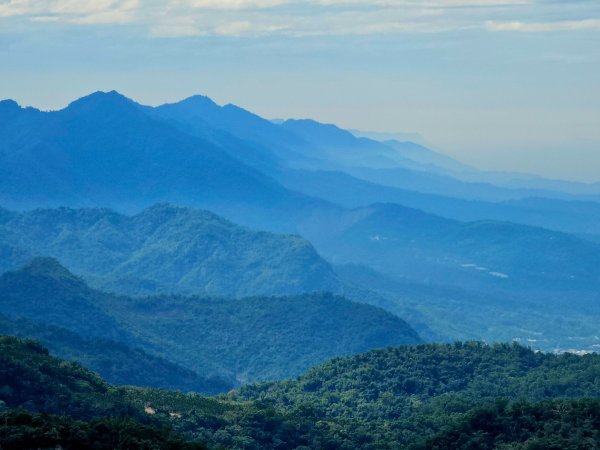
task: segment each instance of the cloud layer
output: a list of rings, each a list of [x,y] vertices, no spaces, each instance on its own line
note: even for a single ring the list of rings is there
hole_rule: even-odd
[[[372,35],[395,33],[433,33],[477,29],[493,32],[513,32],[600,31],[600,8],[595,2],[546,0],[235,0],[0,0],[0,22],[24,24],[49,23],[132,25],[150,36],[175,37],[215,35],[236,37],[253,35],[282,34],[291,36]]]

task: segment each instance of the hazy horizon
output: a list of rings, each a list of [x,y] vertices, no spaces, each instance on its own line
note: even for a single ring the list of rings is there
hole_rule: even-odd
[[[591,1],[533,0],[316,0],[304,2],[289,0],[174,0],[162,3],[151,0],[110,1],[12,0],[0,2],[0,56],[4,62],[0,78],[0,96],[45,109],[62,107],[72,100],[97,90],[116,90],[143,103],[154,105],[200,93],[208,95],[219,103],[234,103],[266,117],[309,117],[350,129],[420,134],[437,150],[480,168],[535,173],[546,177],[599,182],[600,154],[600,4]]]
[[[561,166],[562,151],[552,147],[528,148],[531,158],[544,157],[544,163],[552,162],[552,157],[556,159],[557,167],[563,169],[558,171],[548,170],[539,170],[538,161],[532,160],[531,165],[519,164],[514,165],[509,161],[505,161],[506,164],[498,163],[497,159],[502,157],[500,147],[495,155],[481,153],[469,154],[459,150],[453,151],[438,145],[427,136],[411,130],[400,130],[370,129],[363,127],[346,127],[333,121],[325,119],[317,119],[318,114],[302,116],[271,117],[262,115],[254,108],[238,104],[234,101],[218,101],[210,95],[205,93],[197,93],[164,102],[145,102],[116,89],[108,89],[87,92],[80,97],[70,99],[64,102],[51,105],[41,106],[34,104],[25,104],[13,98],[0,98],[0,100],[14,100],[22,107],[31,107],[45,111],[56,111],[66,108],[71,102],[96,92],[105,92],[116,91],[138,103],[150,106],[157,106],[167,103],[174,103],[196,95],[209,97],[219,105],[234,104],[270,120],[305,119],[315,119],[324,123],[333,124],[354,133],[358,132],[376,140],[392,139],[415,142],[425,146],[437,152],[454,158],[458,161],[471,166],[476,169],[539,176],[551,179],[587,183],[600,183],[600,178],[593,169],[590,178],[565,175],[565,168]],[[535,151],[543,153],[543,155],[536,155]],[[567,151],[572,155],[574,150]]]

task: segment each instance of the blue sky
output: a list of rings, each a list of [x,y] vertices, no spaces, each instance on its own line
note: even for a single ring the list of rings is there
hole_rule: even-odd
[[[143,103],[156,104],[202,92],[221,103],[233,102],[270,118],[309,117],[351,128],[379,131],[419,133],[435,148],[482,168],[526,171],[554,177],[600,182],[600,1],[594,0],[201,0],[0,0],[0,97],[47,109],[58,108],[91,91],[116,89]]]

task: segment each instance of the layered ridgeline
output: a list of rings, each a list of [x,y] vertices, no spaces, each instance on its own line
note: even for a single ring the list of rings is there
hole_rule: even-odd
[[[129,385],[175,389],[186,392],[191,391],[212,394],[226,392],[234,387],[234,381],[215,375],[208,377],[199,375],[195,372],[172,362],[121,342],[95,337],[86,337],[64,328],[21,319],[12,319],[0,314],[0,335],[7,335],[36,340],[42,343],[55,355],[70,361],[77,361],[85,367],[98,373],[109,382],[116,385]]]
[[[345,289],[328,263],[320,257],[310,243],[296,235],[283,235],[254,231],[234,224],[207,211],[161,204],[147,209],[136,215],[128,216],[104,209],[69,209],[65,208],[38,210],[20,213],[4,211],[0,219],[0,248],[6,257],[0,262],[0,270],[14,269],[33,256],[51,256],[57,258],[71,270],[91,281],[96,286],[124,294],[187,293],[234,296],[292,294],[320,291],[343,293]]]
[[[503,342],[519,339],[544,350],[567,349],[594,350],[599,343],[595,329],[600,316],[600,248],[598,244],[568,234],[506,222],[481,221],[475,222],[461,222],[393,204],[376,204],[371,206],[323,216],[316,215],[304,224],[303,235],[309,238],[323,256],[335,264],[337,273],[344,278],[366,286],[392,301],[381,305],[406,318],[412,315],[409,310],[417,311],[418,322],[426,323],[438,336],[459,340],[472,339]]]
[[[302,232],[336,268],[323,259],[309,242],[297,236],[258,232],[239,226],[206,211],[160,204],[131,217],[103,209],[46,209],[19,213],[3,210],[0,216],[0,268],[13,269],[35,255],[52,255],[97,288],[128,295],[167,293],[237,296],[297,294],[305,292],[327,291],[385,308],[408,321],[432,339],[507,341],[519,339],[544,350],[594,350],[598,344],[596,326],[600,313],[600,245],[568,234],[510,223],[486,221],[464,223],[393,204],[377,204],[363,208],[315,212],[301,224]]]
[[[568,400],[580,397],[598,397],[599,357],[552,356],[536,354],[521,347],[487,347],[476,344],[448,346],[422,346],[374,352],[347,359],[332,361],[311,371],[297,381],[245,388],[243,392],[218,399],[153,389],[113,387],[78,365],[56,359],[37,343],[0,336],[0,445],[9,448],[88,448],[111,449],[128,442],[127,448],[185,449],[189,448],[274,449],[324,449],[483,448],[593,448],[599,445],[598,400]],[[244,400],[239,397],[261,398],[267,401]],[[516,397],[527,399],[514,402],[509,399]],[[494,396],[504,396],[500,402]]]
[[[600,185],[555,182],[512,174],[481,173],[412,143],[383,142],[357,137],[335,126],[308,120],[290,120],[277,125],[235,105],[219,106],[206,97],[197,96],[177,103],[151,108],[140,105],[115,92],[98,92],[73,102],[64,110],[47,112],[21,107],[13,101],[0,101],[0,204],[18,209],[42,206],[103,206],[137,210],[160,201],[170,201],[210,209],[242,223],[264,228],[294,230],[296,224],[315,210],[330,209],[332,205],[304,194],[356,206],[383,201],[397,202],[461,220],[506,220],[585,234],[597,234],[600,217],[597,201],[600,194]],[[310,171],[320,178],[326,176],[326,190]],[[299,178],[289,169],[305,169]],[[576,202],[564,202],[557,199],[580,199]],[[497,186],[480,181],[496,180]],[[483,200],[479,203],[454,200]],[[466,183],[462,178],[478,181]]]
[[[504,174],[478,171],[412,142],[386,141],[382,142],[356,136],[331,124],[324,124],[311,120],[289,120],[275,124],[234,105],[219,106],[206,97],[196,96],[177,103],[143,109],[154,118],[163,120],[185,132],[216,142],[233,156],[272,176],[289,189],[349,207],[358,207],[380,202],[393,202],[459,220],[496,220],[516,222],[574,233],[596,235],[600,225],[600,185],[559,182],[518,174]]]
[[[586,414],[597,411],[600,392],[600,356],[595,354],[580,356],[569,354],[560,355],[537,353],[515,344],[487,346],[478,342],[452,345],[429,345],[378,350],[352,357],[335,359],[311,370],[296,380],[244,387],[235,397],[265,401],[285,410],[298,407],[306,408],[318,419],[334,420],[340,424],[346,442],[361,442],[361,448],[395,449],[407,447],[437,433],[442,433],[429,443],[435,443],[435,448],[495,448],[493,442],[519,444],[534,443],[538,437],[551,440],[565,437],[564,443],[574,436],[563,436],[568,428],[570,433],[581,433],[579,443],[586,442],[598,445],[598,420]],[[553,402],[532,406],[510,407],[507,401],[524,400],[530,402],[581,397],[596,398],[594,403]],[[565,428],[544,429],[544,424],[564,424]],[[476,408],[492,406],[493,413],[485,414]],[[509,426],[507,414],[515,412],[515,422]],[[475,445],[462,447],[461,435]],[[536,418],[527,424],[519,422],[532,415]],[[501,426],[512,432],[502,436]],[[499,424],[496,429],[483,421]],[[497,404],[496,399],[505,399],[504,403]],[[454,443],[444,447],[444,442]]]
[[[169,361],[201,375],[205,393],[227,388],[227,383],[219,380],[224,378],[234,384],[255,380],[274,379],[297,375],[310,367],[334,356],[351,354],[390,345],[419,343],[421,338],[402,319],[373,306],[357,303],[328,294],[306,294],[293,297],[254,297],[239,299],[200,297],[166,296],[131,298],[117,296],[92,289],[51,258],[37,258],[19,271],[6,273],[0,277],[0,313],[8,317],[65,329],[89,339],[73,350],[72,336],[28,326],[20,329],[18,336],[38,338],[64,356],[70,356],[121,383],[140,383],[139,379],[153,380],[153,374],[137,375],[125,370],[116,378],[112,378],[113,368],[126,353],[136,354],[137,350],[119,350],[111,363],[94,349],[99,346],[108,351],[111,345],[106,339],[115,340],[153,355]],[[194,375],[181,370],[182,381],[175,380],[168,386],[191,389]],[[149,356],[137,353],[136,361]],[[170,367],[174,375],[182,368]],[[93,344],[92,338],[104,339]],[[127,367],[135,367],[137,363],[133,361]]]
[[[148,114],[143,107],[115,92],[96,93],[76,101],[61,111],[44,112],[31,108],[22,108],[13,101],[0,101],[0,203],[6,207],[23,208],[57,206],[104,206],[138,209],[162,201],[168,201],[206,207],[255,224],[286,224],[308,208],[312,209],[324,203],[286,189],[263,173],[231,156],[231,141],[217,142],[194,136]]]
[[[204,234],[199,242],[175,232],[166,240],[154,235],[139,256],[126,252],[140,241],[113,223],[111,213],[73,213],[72,221],[86,233],[74,233],[60,226],[50,232],[55,249],[87,249],[85,258],[75,251],[51,252],[46,243],[46,230],[40,227],[32,245],[20,234],[30,226],[25,222],[8,230],[0,242],[0,262],[12,261],[11,268],[35,255],[54,255],[97,287],[130,294],[157,292],[202,292],[231,295],[286,294],[325,289],[382,305],[403,316],[408,311],[443,339],[527,340],[543,349],[594,349],[599,286],[597,231],[600,227],[600,208],[595,200],[598,186],[547,182],[537,179],[511,181],[514,176],[475,173],[419,146],[359,138],[334,126],[303,120],[275,124],[233,105],[221,107],[203,96],[156,108],[144,107],[114,92],[97,93],[77,101],[60,111],[43,112],[4,101],[0,107],[0,203],[5,207],[100,205],[135,211],[161,200],[211,209],[240,224],[300,234],[314,243],[316,250],[336,265],[353,264],[393,280],[379,291],[387,301],[331,286],[328,268],[319,264],[312,270],[281,274],[290,262],[279,259],[280,249],[274,250],[265,261],[240,251],[246,240],[209,254],[195,251],[210,238]],[[434,295],[433,303],[422,304],[420,292],[430,287],[432,293],[443,291],[464,292],[451,298]],[[470,323],[463,325],[455,312],[472,310]],[[300,250],[301,267],[317,261]],[[548,231],[552,229],[583,235],[587,240]],[[15,214],[1,211],[0,221],[11,221]],[[362,272],[346,280],[369,279],[369,273]],[[228,233],[218,233],[219,242],[228,242]],[[482,176],[497,183],[496,187],[481,182]],[[502,185],[525,188],[519,193]],[[163,264],[170,279],[162,280]],[[284,245],[297,249],[297,240]],[[548,228],[524,227],[513,222]],[[285,285],[285,291],[270,288]],[[188,259],[176,258],[181,251]]]

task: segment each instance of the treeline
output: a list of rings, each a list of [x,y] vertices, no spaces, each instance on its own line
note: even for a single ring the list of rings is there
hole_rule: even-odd
[[[361,442],[362,448],[403,448],[419,442],[425,437],[434,435],[447,427],[460,424],[474,408],[484,406],[499,399],[537,401],[565,398],[600,398],[600,355],[575,356],[571,354],[555,355],[536,352],[516,344],[501,344],[489,346],[480,342],[450,344],[435,344],[377,350],[346,358],[338,358],[312,369],[296,380],[245,386],[235,398],[265,401],[284,409],[301,406],[311,408],[319,419],[334,420],[348,431],[347,442]]]
[[[549,355],[537,353],[517,345],[485,345],[477,343],[390,348],[334,360],[315,368],[296,380],[250,386],[218,398],[157,389],[112,386],[79,365],[54,358],[37,342],[0,336],[0,448],[61,448],[194,449],[206,448],[296,450],[319,449],[331,450],[438,449],[586,449],[600,447],[600,356]]]
[[[535,404],[524,402],[509,403],[505,401],[499,401],[492,405],[478,409],[470,414],[461,424],[443,431],[414,449],[431,450],[443,450],[447,449],[464,450],[472,449],[487,450],[499,449],[560,450],[594,449],[600,447],[600,400],[593,400],[565,401],[547,401]]]

